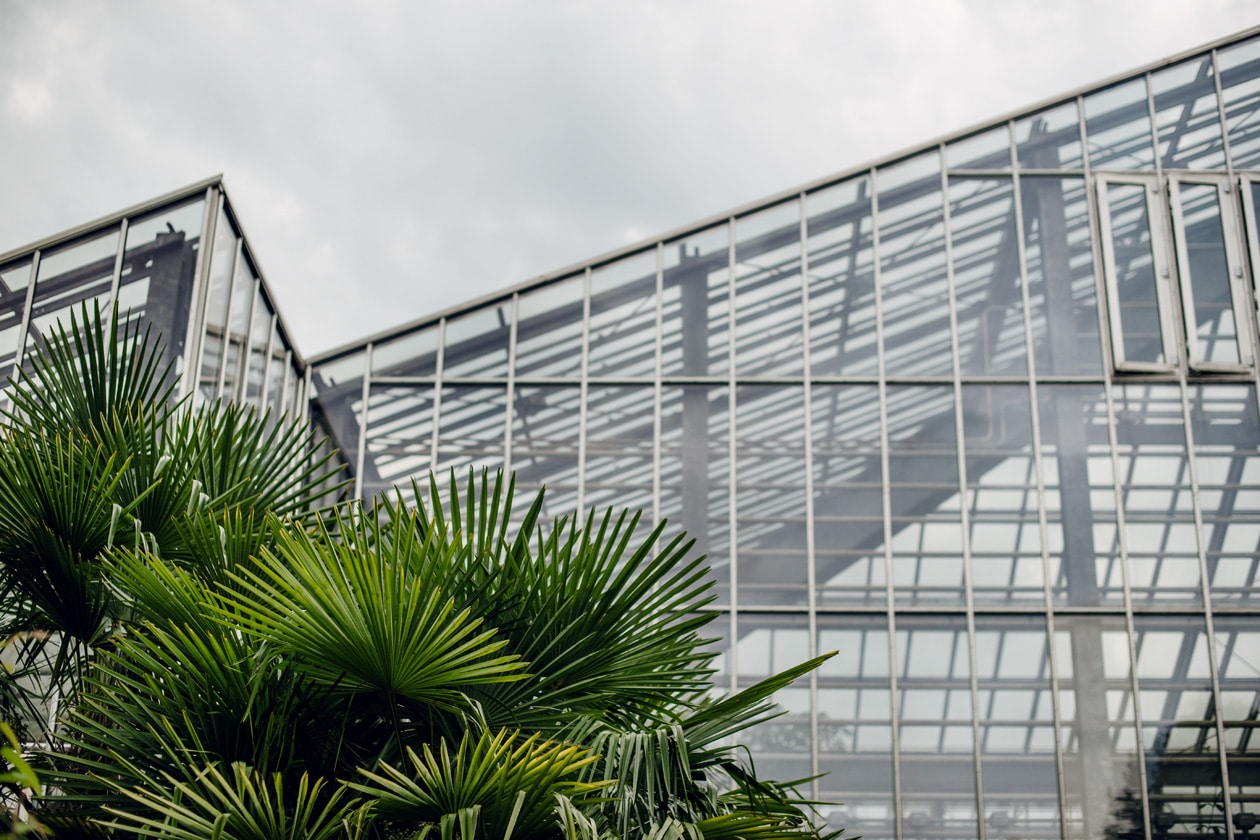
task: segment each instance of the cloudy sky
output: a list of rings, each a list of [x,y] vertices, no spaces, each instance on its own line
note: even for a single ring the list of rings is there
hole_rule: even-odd
[[[463,0],[459,2],[134,2],[124,3],[0,0],[0,252],[222,171],[252,244],[301,352],[312,354],[806,181],[810,181],[1260,23],[1260,0],[644,0]]]

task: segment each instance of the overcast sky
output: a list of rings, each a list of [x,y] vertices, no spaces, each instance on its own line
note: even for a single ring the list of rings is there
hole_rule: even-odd
[[[220,172],[300,352],[309,355],[801,183],[825,176],[1260,23],[1260,0],[784,0],[756,2],[667,0],[463,2],[31,2],[0,0],[0,252]]]

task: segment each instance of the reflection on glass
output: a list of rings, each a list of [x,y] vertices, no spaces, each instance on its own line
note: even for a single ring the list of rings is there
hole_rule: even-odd
[[[1225,168],[1225,159],[1211,59],[1209,55],[1168,68],[1152,75],[1151,85],[1155,108],[1157,133],[1162,166],[1167,169],[1210,168]]]
[[[937,155],[934,151],[878,172],[879,204],[880,282],[884,325],[885,369],[888,375],[948,375],[952,373],[952,345],[950,337],[948,280],[945,261],[944,216]]]
[[[263,392],[270,351],[270,341],[273,331],[274,314],[263,295],[261,285],[259,283],[254,303],[250,330],[249,353],[246,368],[247,372],[243,399],[248,404],[262,410]]]
[[[963,375],[1025,375],[1027,371],[1024,312],[1012,185],[1009,179],[975,179],[951,178],[949,183],[951,244],[954,274],[960,366]]]
[[[800,237],[800,200],[793,200],[735,220],[735,337],[736,371],[739,376],[800,376],[803,369],[801,252]]]
[[[1074,100],[1020,120],[1015,125],[1015,139],[1020,167],[1024,169],[1082,169],[1082,163],[1078,109]]]
[[[240,244],[221,206],[217,212],[214,243],[211,253],[206,297],[205,320],[199,378],[199,392],[204,400],[212,400],[218,397],[220,374],[224,361],[225,343],[235,261]]]
[[[542,514],[545,519],[574,515],[577,507],[579,453],[578,449],[581,390],[576,386],[539,386],[519,385],[514,389],[511,440],[511,465],[516,477],[516,491],[519,499],[530,500],[544,486],[546,491]]]
[[[813,775],[811,752],[811,708],[808,684],[799,682],[774,694],[774,702],[784,709],[786,714],[742,732],[739,740],[755,752],[758,775],[780,779],[801,779]],[[741,612],[737,617],[737,639],[733,656],[737,669],[737,688],[746,688],[761,680],[807,660],[810,654],[808,621],[804,615],[761,615]]]
[[[1185,317],[1191,362],[1237,364],[1241,361],[1232,297],[1231,266],[1223,229],[1220,195],[1217,185],[1176,182],[1173,187],[1172,199],[1175,203],[1175,218],[1179,228],[1177,241],[1183,298],[1188,304]]]
[[[1124,532],[1131,594],[1135,603],[1147,600],[1196,603],[1201,601],[1198,545],[1193,510],[1193,496],[1189,472],[1179,390],[1176,386],[1130,385],[1116,389],[1116,437],[1125,521]]]
[[[721,224],[679,241],[665,243],[663,255],[662,344],[662,375],[724,376],[728,370],[729,304],[729,225]]]
[[[51,329],[61,320],[68,330],[72,311],[77,315],[83,303],[91,307],[94,301],[107,307],[119,241],[119,233],[116,229],[82,242],[58,248],[41,255],[34,290],[27,332],[26,351],[28,355],[36,348],[45,345]]]
[[[889,484],[892,540],[891,544],[894,597],[898,603],[962,605],[965,601],[962,534],[954,399],[952,387],[944,386],[891,385],[887,388]]]
[[[1231,160],[1234,169],[1253,168],[1260,166],[1260,109],[1260,38],[1253,39],[1217,52],[1217,57]]]
[[[903,829],[905,837],[972,838],[977,833],[977,810],[972,701],[970,686],[971,665],[968,650],[966,623],[962,616],[898,616],[897,625],[898,694],[897,698]]]
[[[1105,187],[1105,206],[1100,210],[1109,224],[1104,226],[1104,252],[1108,258],[1108,270],[1111,275],[1109,289],[1114,290],[1114,298],[1111,302],[1120,335],[1112,338],[1123,361],[1144,363],[1165,364],[1167,359],[1163,338],[1157,276],[1153,252],[1151,225],[1148,214],[1147,187],[1141,184],[1107,183]]]
[[[887,622],[883,615],[819,615],[817,650],[821,653],[833,651],[837,654],[818,669],[818,772],[828,774],[818,781],[818,799],[841,804],[826,814],[831,824],[868,840],[890,840],[895,835],[892,784],[891,697]]]
[[[1066,806],[1064,815],[1065,833],[1069,840],[1102,840],[1109,837],[1143,836],[1142,796],[1128,636],[1122,616],[1056,615],[1054,636],[1061,729],[1060,733]]]
[[[1145,79],[1139,78],[1091,94],[1084,99],[1087,139],[1091,166],[1096,170],[1125,170],[1154,168],[1154,159],[1150,117]]]
[[[372,374],[374,379],[386,377],[430,377],[436,374],[439,329],[437,323],[426,327],[413,330],[391,340],[374,343],[372,351]]]
[[[1011,168],[1010,147],[1010,133],[1007,125],[1003,124],[979,134],[947,144],[945,152],[947,165],[950,170],[1003,170]]]
[[[869,178],[862,177],[812,193],[807,198],[807,242],[809,277],[810,356],[813,375],[873,375],[877,372],[876,323],[873,254],[873,227]]]
[[[582,507],[585,511],[612,509],[615,515],[624,509],[644,512],[631,542],[637,547],[655,525],[653,504],[654,388],[649,384],[623,386],[589,386],[587,393],[587,436]]]
[[[1059,809],[1051,674],[1045,619],[1040,616],[977,616],[975,643],[982,788],[988,837],[1059,837]]]
[[[1121,566],[1105,393],[1102,385],[1046,384],[1038,385],[1038,411],[1047,522],[1047,541],[1053,597],[1057,603],[1078,606],[1122,605],[1123,599],[1123,572]]]
[[[366,455],[364,463],[362,497],[369,500],[386,491],[393,498],[396,492],[412,499],[411,478],[417,479],[422,494],[428,493],[428,470],[431,464],[433,425],[435,403],[433,386],[375,386],[371,388],[367,412]]]
[[[1207,636],[1203,616],[1134,617],[1140,707],[1149,805],[1153,823],[1173,817],[1156,818],[1161,814],[1175,815],[1178,831],[1197,835],[1226,833],[1222,781],[1214,714]]]
[[[581,374],[582,348],[583,301],[585,280],[583,275],[578,275],[520,295],[517,303],[516,372],[517,377],[570,377],[576,379]]]
[[[1033,337],[1036,368],[1038,375],[1096,375],[1102,372],[1097,305],[1097,285],[1093,268],[1092,235],[1084,180],[1079,178],[1030,177],[1021,178],[1020,189],[1025,232],[1025,246],[1030,304],[1029,318]]]
[[[241,395],[241,382],[244,377],[244,367],[246,363],[247,345],[253,306],[257,298],[258,280],[243,255],[236,260],[232,292],[232,297],[229,307],[229,321],[226,350],[220,384],[220,394],[224,399],[237,400]]]
[[[1257,595],[1257,566],[1260,562],[1260,419],[1257,414],[1255,386],[1248,384],[1195,385],[1189,389],[1190,410],[1202,520],[1201,540],[1205,550],[1212,600],[1223,604],[1252,601]]]
[[[466,482],[470,467],[475,467],[479,477],[482,469],[487,469],[491,476],[503,466],[505,451],[506,413],[506,389],[502,386],[447,385],[441,389],[438,427],[437,461],[434,470],[445,497],[452,471],[456,482]]]
[[[975,603],[1044,601],[1041,543],[1028,390],[1025,385],[968,385],[962,387],[968,496],[972,581]]]
[[[652,250],[629,256],[591,270],[590,328],[588,366],[590,376],[649,377],[655,373],[657,250]]]
[[[505,378],[507,374],[511,310],[511,301],[495,306],[488,306],[448,320],[445,327],[444,377],[493,378]]]
[[[886,599],[880,421],[877,385],[840,386],[815,384],[811,394],[811,417],[815,563],[819,603],[884,605]]]
[[[807,602],[808,566],[805,513],[806,509],[804,445],[805,436],[804,395],[802,386],[749,386],[740,387],[736,393],[736,568],[741,604],[802,606]]]
[[[1233,809],[1232,820],[1238,820],[1241,812],[1256,814],[1260,800],[1260,739],[1256,736],[1260,727],[1260,631],[1253,617],[1215,617],[1213,621],[1220,693],[1219,718],[1223,726],[1224,736],[1223,746]]]

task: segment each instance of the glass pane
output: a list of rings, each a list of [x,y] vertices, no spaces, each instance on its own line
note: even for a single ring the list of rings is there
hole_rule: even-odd
[[[1026,241],[1025,246],[1030,304],[1029,318],[1033,339],[1037,374],[1042,375],[1097,375],[1103,372],[1097,306],[1097,285],[1093,267],[1092,234],[1084,179],[1027,177],[1021,180],[1020,188]]]
[[[505,378],[507,374],[511,310],[511,301],[490,305],[446,321],[443,377]]]
[[[1225,160],[1211,55],[1165,69],[1152,75],[1151,84],[1155,107],[1157,132],[1162,166],[1167,169],[1187,168],[1204,169],[1225,167]]]
[[[1010,147],[1010,133],[1007,125],[1003,124],[987,131],[946,145],[946,162],[949,170],[1005,170],[1011,168]]]
[[[1075,101],[1071,101],[1018,121],[1015,125],[1015,137],[1020,168],[1025,169],[1081,169],[1082,164],[1078,110]]]
[[[19,335],[24,314],[27,290],[30,280],[31,269],[30,261],[9,266],[0,269],[0,387],[6,385],[15,364],[18,351]]]
[[[898,695],[897,699],[903,824],[907,837],[974,838],[977,828],[972,698],[966,622],[962,616],[927,617],[899,616],[897,622]]]
[[[1061,728],[1060,733],[1067,811],[1064,815],[1066,835],[1071,840],[1099,840],[1115,836],[1144,836],[1135,716],[1135,700],[1132,687],[1128,638],[1123,618],[1086,615],[1056,615],[1054,633]]]
[[[1057,603],[1078,606],[1119,605],[1123,603],[1123,572],[1121,568],[1106,400],[1103,385],[1042,384],[1038,385],[1039,419],[1047,526],[1047,540],[1053,596]]]
[[[1253,601],[1257,596],[1257,565],[1260,561],[1260,420],[1257,416],[1256,395],[1254,385],[1216,384],[1192,386],[1189,390],[1190,408],[1202,520],[1201,538],[1205,551],[1213,601],[1223,604]]]
[[[834,825],[870,840],[894,837],[894,818],[892,783],[891,703],[888,630],[884,615],[819,615],[817,651],[837,653],[818,669],[818,772],[828,774],[819,781],[819,799],[842,804],[827,815]]]
[[[1022,385],[963,385],[963,404],[973,593],[976,603],[1043,602],[1044,598],[1040,529],[1028,388]]]
[[[1218,52],[1217,57],[1232,165],[1237,169],[1260,167],[1260,99],[1260,37]]]
[[[959,606],[964,604],[964,573],[956,430],[953,388],[946,386],[889,385],[887,391],[889,478],[892,540],[892,570],[895,598],[899,604],[945,604]]]
[[[884,553],[883,494],[878,388],[873,385],[838,386],[815,384],[811,392],[815,562],[819,604],[884,604],[886,600],[886,565]]]
[[[167,360],[182,359],[186,340],[205,203],[201,200],[166,209],[129,222],[119,284],[118,303],[120,311],[143,316],[165,345]]]
[[[803,369],[802,282],[801,278],[800,203],[794,200],[736,220],[735,306],[736,334],[736,369],[739,376],[800,376]]]
[[[542,514],[546,521],[561,516],[572,516],[577,512],[579,423],[582,390],[576,386],[542,386],[518,385],[514,392],[512,418],[511,465],[516,477],[516,493],[522,507],[526,509],[539,490],[545,488],[545,499]]]
[[[706,554],[719,604],[730,604],[730,508],[729,390],[721,385],[663,386],[661,401],[660,501],[662,518],[669,520],[661,539],[667,543],[682,532],[697,540],[692,554]]]
[[[114,230],[86,241],[55,249],[41,255],[35,286],[25,351],[29,354],[36,348],[44,346],[49,332],[59,320],[68,330],[72,310],[78,316],[83,303],[90,308],[95,300],[107,307],[119,241],[119,231]]]
[[[516,372],[517,377],[567,377],[575,379],[580,378],[582,359],[582,332],[585,277],[577,275],[533,291],[521,293],[517,303]]]
[[[1024,311],[1012,184],[1009,179],[973,179],[951,178],[949,183],[951,244],[953,261],[960,363],[962,375],[1025,375],[1027,371]]]
[[[428,472],[431,461],[435,399],[433,386],[375,386],[371,388],[368,406],[368,422],[363,482],[363,497],[369,499],[387,491],[392,499],[396,488],[407,499],[415,498],[410,485],[413,478],[418,482],[420,491],[428,497]]]
[[[1256,735],[1260,726],[1260,632],[1253,617],[1213,617],[1219,679],[1220,700],[1219,715],[1224,728],[1224,748],[1234,813],[1230,816],[1237,821],[1241,812],[1255,814],[1260,796],[1260,754],[1260,738]]]
[[[1238,364],[1240,360],[1238,333],[1233,307],[1229,259],[1226,249],[1219,192],[1215,184],[1177,183],[1174,188],[1174,200],[1179,201],[1185,241],[1177,242],[1181,255],[1182,283],[1190,283],[1194,305],[1193,313],[1187,312],[1187,336],[1192,362],[1210,362]]]
[[[1145,78],[1139,78],[1087,96],[1084,100],[1086,130],[1091,166],[1096,170],[1154,169],[1154,159],[1149,111]]]
[[[877,372],[876,321],[872,237],[873,229],[869,178],[860,178],[810,194],[807,199],[807,210],[811,367],[814,376],[873,375]]]
[[[743,386],[736,391],[736,501],[737,577],[741,604],[803,606],[808,600],[808,565],[805,514],[806,510],[804,445],[805,437],[804,395],[802,386]]]
[[[1114,265],[1114,287],[1117,294],[1112,306],[1120,328],[1119,340],[1125,361],[1163,364],[1167,361],[1163,340],[1152,241],[1151,227],[1148,215],[1147,188],[1139,184],[1108,183],[1105,187],[1107,206],[1101,211],[1108,214],[1110,221],[1110,243]]]
[[[729,225],[721,224],[681,241],[666,243],[664,249],[662,352],[662,375],[724,376],[728,370],[729,300]]]
[[[811,742],[811,705],[808,685],[798,683],[776,693],[772,699],[787,713],[740,733],[739,738],[753,753],[758,775],[780,779],[801,779],[812,775]],[[741,614],[737,617],[738,637],[733,659],[737,665],[737,686],[742,689],[809,658],[809,630],[806,616]]]
[[[372,353],[372,378],[397,377],[431,377],[435,375],[439,336],[438,324],[433,324],[426,327],[415,329],[401,336],[379,343],[374,343]]]
[[[259,284],[254,303],[250,331],[250,344],[247,373],[244,395],[244,402],[261,410],[263,407],[263,392],[265,375],[269,356],[269,347],[273,329],[273,311],[263,296],[261,284]]]
[[[462,487],[466,481],[470,468],[474,469],[479,479],[483,469],[488,470],[491,477],[504,465],[506,421],[506,389],[502,386],[449,385],[441,388],[439,415],[438,463],[434,468],[439,486],[445,497],[452,473]]]
[[[1179,389],[1175,386],[1127,385],[1116,390],[1116,433],[1125,521],[1124,532],[1132,597],[1134,604],[1151,601],[1197,603],[1201,601],[1198,546]]]
[[[614,386],[589,386],[587,393],[587,436],[583,504],[585,511],[612,509],[615,515],[624,510],[644,512],[631,543],[637,547],[654,527],[653,483],[654,415],[655,388],[647,383],[640,385]]]
[[[616,262],[591,270],[590,334],[588,357],[589,375],[593,377],[651,377],[655,374],[657,253],[655,249],[620,259]]]
[[[279,330],[278,318],[273,326],[270,344],[271,348],[268,360],[264,400],[264,407],[274,415],[279,414],[282,409],[284,400],[285,374],[288,364],[288,352]]]
[[[224,212],[221,207],[217,212],[214,243],[210,258],[205,316],[205,321],[199,377],[199,392],[204,400],[217,399],[219,379],[224,360],[225,342],[231,297],[231,285],[239,242]]]
[[[975,641],[978,713],[985,817],[990,837],[1035,837],[1054,838],[1059,836],[1059,810],[1051,672],[1045,620],[1039,616],[977,616]]]
[[[947,375],[952,373],[948,284],[945,261],[944,217],[937,154],[931,153],[878,172],[879,205],[880,285],[884,316],[885,368],[888,375]]]
[[[1197,835],[1226,835],[1224,806],[1206,630],[1203,616],[1154,617],[1138,616],[1134,617],[1137,670],[1149,806],[1154,824],[1175,819],[1178,831]]]

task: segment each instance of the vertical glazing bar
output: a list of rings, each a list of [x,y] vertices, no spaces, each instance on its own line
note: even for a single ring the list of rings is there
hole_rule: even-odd
[[[291,376],[292,372],[292,358],[293,354],[291,350],[286,350],[283,362],[283,374],[280,387],[280,414],[286,414],[286,405],[289,401]],[[289,410],[292,411],[296,406]]]
[[[663,242],[658,242],[655,249],[656,257],[654,352],[653,395],[654,400],[653,419],[653,525],[658,524],[662,516],[661,501],[662,419],[663,386],[662,381],[662,319],[663,267],[664,253]]]
[[[33,305],[33,298],[41,259],[42,251],[36,250],[32,256],[29,279],[27,284],[23,312],[18,337],[18,342],[15,354],[14,369],[11,381],[15,381],[22,375],[26,352],[26,341]]]
[[[217,398],[223,399],[229,353],[232,338],[231,333],[232,318],[234,314],[237,276],[236,268],[243,256],[243,238],[238,237],[231,264],[229,268],[228,299],[228,305],[224,320],[224,336],[222,354],[219,363],[218,383],[215,390]],[[252,307],[252,297],[246,305]]]
[[[805,496],[808,628],[808,657],[812,659],[818,655],[817,593],[815,546],[813,468],[812,451],[812,422],[810,334],[809,265],[807,194],[803,192],[798,195],[802,298],[802,360],[803,368]],[[809,674],[811,775],[819,775],[819,691],[817,670]],[[819,779],[812,781],[812,795],[816,799],[820,796]]]
[[[275,344],[279,337],[277,329],[278,315],[274,312],[271,318],[266,353],[266,360],[264,365],[263,378],[260,394],[261,407],[260,412],[265,412],[267,408],[267,400],[270,385],[272,364],[276,350]]]
[[[728,321],[728,376],[728,453],[729,465],[728,488],[730,603],[731,620],[730,625],[731,638],[729,648],[729,688],[732,693],[737,690],[739,669],[738,658],[739,618],[738,566],[739,562],[737,500],[737,432],[736,415],[737,411],[735,357],[735,271],[736,267],[735,228],[735,217],[729,217],[727,223],[728,247],[727,295]]]
[[[592,271],[589,266],[584,270],[583,283],[582,354],[579,387],[580,398],[579,409],[577,480],[577,497],[575,514],[580,524],[585,520],[585,493],[586,455],[588,443],[587,427],[588,423],[589,357]]]
[[[190,312],[184,341],[185,353],[182,374],[179,378],[177,396],[181,398],[190,394],[199,394],[200,360],[204,327],[206,298],[209,272],[218,213],[211,210],[212,206],[218,207],[213,198],[218,194],[216,188],[212,186],[206,189],[203,199],[203,219],[190,293]]]
[[[515,364],[517,352],[516,343],[518,332],[519,292],[511,296],[510,308],[508,365],[507,376],[504,439],[504,455],[503,472],[505,480],[512,474],[512,424],[514,412]]]
[[[261,279],[255,278],[252,282],[253,289],[249,299],[250,315],[243,336],[238,382],[234,383],[236,393],[227,398],[245,404],[248,392],[248,387],[250,363],[254,354],[253,339],[255,324],[260,316],[260,308],[258,304],[261,299]]]
[[[354,487],[353,498],[362,502],[363,496],[363,475],[366,457],[365,453],[367,436],[368,417],[369,413],[368,409],[370,394],[371,363],[374,345],[370,343],[365,347],[364,360],[364,369],[362,373],[361,402],[357,458],[354,480]]]
[[[439,323],[438,336],[438,347],[435,367],[434,396],[434,406],[430,444],[430,472],[433,473],[438,463],[439,439],[444,369],[444,358],[446,342],[445,336],[446,332],[447,318],[442,318]]]
[[[124,218],[120,224],[118,245],[116,251],[115,259],[107,302],[111,310],[116,302],[119,288],[121,271],[126,245],[127,234],[129,226],[129,218]],[[119,315],[125,314],[119,311]]]

